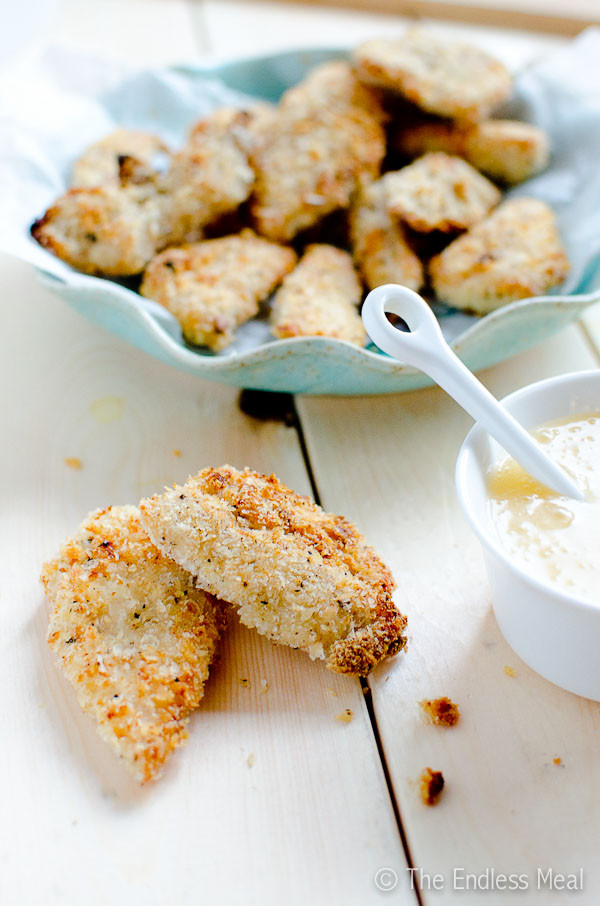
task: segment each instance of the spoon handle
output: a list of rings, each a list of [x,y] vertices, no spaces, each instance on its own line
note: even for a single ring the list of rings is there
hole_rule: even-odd
[[[543,484],[564,495],[582,500],[584,495],[567,473],[549,458],[530,434],[497,400],[478,380],[460,360],[445,341],[437,320],[426,302],[416,293],[404,287],[388,284],[377,288],[369,294],[363,306],[362,316],[367,332],[375,344],[386,353],[425,372],[483,427],[526,471]],[[408,327],[408,331],[399,330],[389,322],[385,313],[393,313],[402,318]]]

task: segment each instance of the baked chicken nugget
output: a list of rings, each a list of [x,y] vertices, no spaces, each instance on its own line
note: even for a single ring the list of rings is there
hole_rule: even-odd
[[[569,262],[560,238],[554,213],[545,202],[530,198],[519,198],[503,202],[492,214],[455,240],[430,262],[430,273],[437,296],[442,300],[459,308],[484,314],[512,301],[542,294],[565,279],[569,270]]]
[[[73,685],[80,707],[95,718],[100,735],[141,783],[159,776],[168,754],[186,739],[187,715],[199,705],[223,624],[223,603],[197,588],[191,576],[162,554],[152,543],[140,523],[138,510],[130,505],[99,510],[89,515],[72,538],[64,543],[58,556],[44,565],[41,577],[51,604],[48,640],[68,681]]]
[[[386,283],[397,283],[418,291],[423,283],[423,268],[421,262],[406,241],[404,227],[397,219],[392,217],[387,209],[387,197],[383,180],[379,180],[363,187],[356,194],[350,210],[350,229],[354,258],[366,285],[371,289]]]
[[[440,231],[447,232],[467,228],[484,218],[487,214],[502,198],[498,188],[461,158],[440,152],[427,154],[400,170],[386,174],[383,179],[389,212],[404,221],[415,230],[422,232]]]
[[[374,39],[361,44],[353,53],[357,77],[365,83],[398,92],[426,111],[453,119],[476,121],[485,118],[493,108],[509,96],[513,81],[504,65],[477,47],[436,37],[421,29],[414,27],[396,39]]]
[[[173,155],[170,168],[165,177],[165,190],[167,194],[170,226],[169,244],[199,239],[203,227],[213,222],[223,215],[234,210],[249,197],[254,180],[254,174],[249,164],[247,150],[249,140],[245,128],[250,116],[243,111],[224,109],[215,112],[199,122],[192,129],[188,142],[181,151]]]
[[[76,269],[90,275],[129,276],[140,273],[164,242],[165,230],[164,210],[161,197],[151,185],[118,187],[106,185],[90,188],[72,189],[57,199],[41,218],[32,225],[31,234],[41,245]]]
[[[205,469],[186,483],[141,502],[140,509],[144,526],[163,551],[196,576],[200,586],[227,598],[237,610],[243,623],[279,643],[304,650],[314,659],[325,659],[329,668],[344,674],[367,674],[380,660],[403,649],[406,618],[396,609],[391,596],[394,583],[390,572],[356,529],[342,517],[324,512],[320,507],[281,484],[276,477],[224,466]]]
[[[121,184],[122,168],[127,158],[135,162],[139,180],[141,172],[149,176],[156,172],[158,164],[169,152],[167,145],[157,136],[150,133],[135,130],[119,129],[88,147],[73,165],[71,179],[71,188],[86,188],[109,184],[117,186]]]
[[[349,205],[351,196],[362,178],[372,179],[377,176],[385,151],[385,134],[376,117],[359,106],[341,107],[334,105],[313,110],[312,104],[291,103],[278,109],[251,155],[251,162],[257,176],[250,208],[258,232],[273,240],[288,241],[300,231],[314,225],[331,212]]]
[[[315,244],[308,247],[297,267],[285,278],[273,301],[271,319],[273,333],[279,338],[306,336],[327,336],[347,341],[364,347],[366,335],[357,307],[361,300],[362,292],[351,257],[348,253],[330,245]]]
[[[301,108],[305,114],[311,111],[317,111],[325,108],[330,109],[346,110],[357,107],[369,113],[382,123],[388,118],[382,103],[382,93],[377,89],[360,83],[350,63],[343,61],[331,61],[312,68],[303,80],[286,91],[279,102],[284,109]]]
[[[236,328],[258,313],[259,303],[264,300],[294,266],[296,259],[294,251],[257,236],[249,229],[238,234],[214,239],[178,248],[168,248],[153,259],[146,269],[140,289],[141,294],[163,305],[179,320],[184,336],[190,343],[207,346],[216,350],[224,349],[233,339]]]
[[[511,184],[521,182],[540,172],[547,166],[549,158],[549,140],[546,132],[531,124],[517,121],[489,119],[472,125],[462,125],[450,122],[428,121],[400,129],[394,140],[396,150],[409,156],[417,157],[428,152],[440,151],[463,157],[477,169],[497,181]]]

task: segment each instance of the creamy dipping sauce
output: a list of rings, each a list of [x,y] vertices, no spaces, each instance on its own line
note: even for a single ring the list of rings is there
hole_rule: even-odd
[[[589,415],[573,416],[547,424],[531,433],[545,446],[549,457],[562,465],[576,481],[587,497],[581,502],[557,494],[539,483],[525,472],[511,457],[507,457],[489,474],[488,487],[492,520],[505,552],[530,575],[557,585],[567,592],[600,604],[600,413]]]

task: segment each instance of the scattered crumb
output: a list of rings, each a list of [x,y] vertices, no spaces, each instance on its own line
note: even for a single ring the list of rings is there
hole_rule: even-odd
[[[423,772],[420,779],[420,791],[421,797],[424,803],[429,806],[436,805],[444,787],[444,779],[442,773],[438,771],[434,771],[428,767]]]
[[[239,684],[244,687],[248,687],[248,689],[251,685],[250,680],[246,678],[240,678],[239,680]]]
[[[336,697],[337,697],[338,693],[333,689],[332,688],[328,688],[327,691],[331,696]]]
[[[559,766],[563,764],[562,759],[560,756],[557,756],[553,758],[553,764]]]
[[[350,723],[353,719],[354,715],[351,709],[347,708],[335,716],[335,720],[344,723]]]
[[[179,449],[174,449],[173,451],[173,455],[176,457],[181,457],[182,453],[183,452]]]
[[[262,694],[264,694],[268,691],[269,685],[268,687],[268,682],[264,679],[262,679],[260,683],[260,690]]]
[[[362,687],[362,692],[364,696],[368,695],[371,691],[369,686],[367,685],[366,685]]]
[[[504,673],[508,676],[512,677],[516,676],[516,674],[515,669],[508,665],[504,665]]]
[[[66,457],[64,461],[67,466],[75,470],[80,470],[83,468],[83,464],[81,460],[77,457]]]
[[[108,423],[122,418],[124,412],[125,404],[124,400],[120,397],[114,396],[106,396],[97,399],[92,402],[89,408],[91,414],[95,421],[102,423]]]
[[[255,752],[252,752],[248,755],[247,760],[247,764],[249,768],[253,767],[255,763]]]
[[[419,702],[420,705],[427,715],[432,723],[437,726],[454,726],[458,721],[460,717],[460,711],[457,705],[448,698],[444,696],[433,700],[425,699]]]

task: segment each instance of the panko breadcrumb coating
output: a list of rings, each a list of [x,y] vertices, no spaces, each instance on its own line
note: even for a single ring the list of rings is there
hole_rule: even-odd
[[[219,350],[230,344],[237,327],[258,313],[259,303],[266,298],[294,266],[296,259],[294,251],[257,236],[249,229],[241,233],[177,248],[169,248],[157,256],[147,267],[140,289],[141,294],[163,305],[179,320],[185,338],[191,343]]]
[[[336,109],[344,111],[357,107],[369,113],[382,123],[388,119],[382,101],[382,92],[360,82],[350,63],[343,61],[330,61],[312,68],[302,81],[288,89],[281,98],[281,107],[285,109],[300,108],[305,114],[310,110]]]
[[[422,801],[429,806],[433,806],[437,804],[442,793],[445,783],[442,772],[432,770],[429,766],[421,773],[419,789]]]
[[[236,209],[249,197],[254,180],[254,174],[249,164],[247,152],[250,140],[245,131],[249,116],[243,111],[220,109],[199,122],[193,127],[188,143],[177,153],[173,155],[170,168],[165,177],[165,188],[168,198],[168,211],[170,230],[169,240],[171,244],[198,239],[203,228],[223,215]]]
[[[422,232],[437,230],[445,232],[468,228],[484,218],[487,214],[502,198],[499,189],[461,158],[439,152],[427,154],[400,170],[386,174],[383,179],[389,212],[404,221],[415,230]]]
[[[519,198],[504,202],[487,218],[455,240],[430,262],[430,275],[438,298],[456,307],[484,314],[512,301],[543,294],[563,281],[568,274],[570,265],[557,228],[555,215],[549,206],[543,202],[533,198]]]
[[[72,166],[71,188],[88,188],[107,184],[117,186],[121,185],[121,168],[126,157],[136,161],[139,174],[142,170],[149,176],[157,171],[157,163],[169,153],[167,145],[156,135],[138,130],[118,129],[88,147]]]
[[[403,649],[406,618],[396,609],[391,596],[394,583],[390,572],[353,525],[341,517],[327,513],[308,499],[293,492],[274,477],[226,466],[205,469],[186,482],[140,503],[142,523],[161,550],[196,576],[199,586],[227,598],[238,611],[242,622],[274,641],[305,650],[314,659],[325,659],[332,670],[342,673],[366,675],[380,660]]]
[[[510,184],[521,182],[540,172],[547,166],[549,158],[549,138],[543,130],[531,124],[512,120],[489,119],[472,125],[462,125],[451,122],[429,121],[400,129],[394,140],[396,150],[409,156],[417,157],[428,152],[444,152],[462,157],[483,173],[497,181]]]
[[[403,226],[396,218],[392,218],[387,208],[387,198],[384,181],[380,179],[364,187],[355,194],[350,211],[350,229],[354,258],[366,285],[371,289],[383,284],[395,283],[407,286],[417,292],[423,284],[423,268],[420,260],[407,243]]]
[[[262,133],[250,159],[256,175],[251,211],[258,232],[273,240],[288,241],[301,231],[317,223],[331,212],[349,205],[351,196],[363,178],[370,179],[377,177],[385,151],[385,134],[376,117],[359,106],[314,108],[309,98],[306,105],[296,102],[280,107]]]
[[[68,681],[73,685],[80,707],[94,717],[101,735],[141,783],[158,776],[169,753],[186,739],[187,715],[198,706],[215,652],[224,617],[222,603],[196,587],[191,576],[158,551],[141,525],[137,508],[130,506],[104,508],[89,515],[72,538],[64,543],[57,558],[43,565],[42,580],[51,605],[48,640]]]
[[[306,336],[321,336],[334,337],[361,346],[366,343],[366,334],[357,307],[361,300],[362,292],[350,255],[334,246],[322,244],[315,244],[308,247],[297,267],[285,278],[273,301],[271,320],[273,332],[278,338]]]
[[[140,273],[163,243],[165,229],[164,212],[160,195],[150,187],[132,186],[124,189],[107,185],[85,189],[72,189],[57,199],[41,218],[32,225],[31,234],[41,245],[76,269],[89,275],[128,276]]]
[[[453,119],[475,121],[485,118],[495,106],[508,98],[512,88],[512,80],[504,65],[477,47],[437,37],[419,28],[414,28],[395,39],[374,39],[361,44],[354,52],[353,57],[358,78],[365,83],[398,92],[426,111]]]
[[[431,723],[437,726],[451,727],[456,725],[460,718],[460,711],[458,706],[447,697],[444,696],[433,700],[425,699],[419,702],[421,707],[428,717]]]

